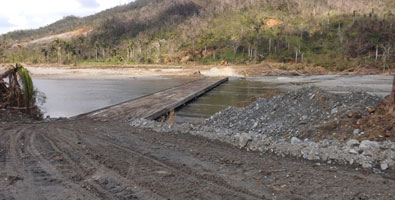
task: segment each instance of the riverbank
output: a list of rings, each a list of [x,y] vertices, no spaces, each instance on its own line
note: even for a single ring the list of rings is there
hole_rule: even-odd
[[[34,75],[38,76],[60,76],[66,74],[81,77],[95,75],[108,75],[130,77],[169,76],[217,76],[240,77],[278,76],[289,76],[312,75],[360,75],[383,74],[395,74],[395,69],[384,72],[376,68],[359,68],[349,69],[345,71],[330,71],[322,67],[313,66],[304,64],[290,64],[266,62],[261,64],[247,65],[131,65],[123,64],[115,65],[103,63],[91,63],[76,65],[41,64],[25,64]],[[0,64],[0,70],[6,68],[8,64]]]
[[[392,76],[366,76],[319,75],[315,76],[278,76],[245,78],[249,80],[266,82],[272,84],[276,87],[288,92],[280,101],[276,96],[267,101],[255,98],[247,107],[238,109],[234,108],[219,112],[228,113],[223,116],[216,114],[216,121],[212,121],[209,127],[233,131],[239,135],[245,132],[258,134],[262,133],[278,137],[274,140],[295,138],[301,140],[305,139],[318,143],[325,140],[338,141],[344,143],[351,139],[366,140],[392,141],[394,131],[389,124],[380,124],[380,116],[375,118],[380,127],[375,127],[374,123],[369,122],[367,110],[375,108],[391,90]],[[75,69],[67,69],[32,67],[34,76],[55,78],[64,77],[69,77],[75,74],[79,74],[75,77],[84,77],[88,78],[97,73],[93,78],[102,79],[103,77],[114,78],[133,76],[132,73],[125,75],[130,68],[122,68],[118,71],[112,68],[94,69],[87,68]],[[332,92],[316,89],[311,91],[305,88],[307,86],[318,86]],[[363,129],[378,129],[382,131],[373,133],[367,132]],[[163,75],[151,76],[140,75],[139,78],[159,77]],[[262,110],[253,111],[258,104],[262,104]],[[383,160],[375,161],[370,166],[380,165]],[[317,102],[317,96],[328,102]],[[272,110],[277,107],[287,109],[280,111]],[[249,113],[262,113],[258,115],[244,116]],[[365,124],[371,127],[361,126],[361,121]],[[364,104],[360,104],[361,99],[366,100]],[[160,70],[168,70],[167,65]],[[203,74],[195,74],[197,79]],[[391,161],[389,164],[389,168],[393,166]],[[347,162],[352,163],[357,162],[349,160]],[[352,132],[359,132],[353,136]],[[265,130],[269,127],[273,127],[270,130]],[[379,113],[370,112],[371,115]],[[324,107],[318,106],[324,103]],[[364,165],[361,160],[359,164]],[[293,110],[293,113],[286,113]],[[362,91],[370,93],[360,93]],[[377,106],[377,111],[381,110]],[[372,96],[372,94],[380,96]],[[267,131],[271,133],[263,133]]]
[[[377,88],[386,93],[391,82],[390,76],[351,76],[328,75],[324,76],[272,77],[267,79],[256,77],[256,81],[263,79],[289,91],[282,94],[264,95],[239,108],[230,107],[216,114],[202,124],[186,123],[175,124],[140,119],[126,120],[110,120],[68,119],[50,120],[36,123],[26,122],[15,124],[8,123],[0,125],[0,198],[9,199],[30,198],[33,194],[42,199],[122,199],[126,198],[147,199],[187,199],[191,197],[204,199],[228,197],[232,199],[393,199],[395,195],[393,189],[395,175],[395,144],[392,133],[393,129],[382,129],[383,135],[367,132],[371,130],[376,130],[375,123],[380,122],[382,127],[391,122],[380,119],[381,113],[387,111],[378,104],[383,101],[382,97],[356,91],[348,93],[356,88],[352,86],[342,88],[347,94],[330,93],[315,87],[304,87],[311,84],[339,85],[357,82],[357,86],[363,86],[363,79],[367,84],[379,85],[369,91],[377,93]],[[112,77],[123,77],[116,75],[108,75]],[[376,121],[368,122],[371,117]],[[67,101],[62,97],[61,102]],[[370,125],[361,127],[356,125]]]

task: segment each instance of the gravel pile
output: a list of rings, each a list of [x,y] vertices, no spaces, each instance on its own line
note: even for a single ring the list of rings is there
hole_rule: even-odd
[[[332,94],[316,87],[308,87],[269,99],[260,99],[243,108],[230,107],[214,115],[202,124],[194,124],[186,123],[169,125],[165,123],[142,119],[132,119],[129,124],[134,127],[150,129],[159,132],[165,132],[177,134],[191,134],[225,142],[243,149],[265,153],[270,152],[282,157],[289,156],[320,162],[362,166],[364,168],[377,168],[382,170],[395,169],[395,142],[389,141],[377,142],[377,141],[349,139],[343,142],[333,139],[322,139],[318,141],[314,141],[304,136],[306,132],[314,132],[319,128],[342,118],[350,117],[351,112],[353,116],[371,113],[371,109],[383,101],[382,98],[359,92],[344,94]]]
[[[324,162],[330,164],[356,165],[365,168],[374,168],[383,170],[394,169],[395,165],[395,142],[388,141],[382,142],[378,142],[366,140],[360,142],[354,139],[347,140],[347,143],[340,143],[334,140],[323,140],[316,142],[307,139],[303,140],[293,137],[290,139],[280,139],[268,135],[257,133],[252,131],[248,132],[243,132],[221,128],[216,128],[205,126],[191,124],[187,123],[170,125],[165,123],[143,119],[132,119],[129,124],[134,127],[149,129],[158,132],[163,132],[177,134],[189,134],[204,137],[209,139],[221,141],[232,145],[241,149],[245,149],[248,151],[256,151],[264,153],[272,153],[282,157],[289,156],[319,162]]]
[[[283,95],[274,97],[270,99],[259,99],[246,107],[240,108],[230,107],[213,115],[210,119],[205,122],[207,126],[218,128],[224,128],[247,132],[251,131],[276,137],[283,137],[290,138],[294,136],[304,138],[304,136],[314,134],[318,128],[324,126],[328,121],[337,120],[347,116],[348,113],[356,113],[365,114],[369,113],[369,109],[379,104],[383,99],[379,97],[360,92],[356,92],[344,94],[337,94],[329,93],[317,87],[307,87],[298,90],[289,92]]]

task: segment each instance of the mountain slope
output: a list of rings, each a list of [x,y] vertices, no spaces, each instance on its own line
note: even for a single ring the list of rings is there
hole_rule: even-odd
[[[129,4],[120,6],[83,18],[68,17],[55,23],[37,30],[21,31],[6,34],[2,36],[3,49],[0,53],[4,60],[13,61],[20,59],[38,62],[54,62],[59,61],[56,43],[40,43],[34,47],[10,50],[6,48],[18,41],[29,41],[86,27],[93,30],[87,35],[75,38],[70,41],[69,48],[65,48],[67,42],[61,44],[61,53],[72,54],[71,58],[61,62],[103,61],[145,63],[168,63],[189,62],[212,63],[223,61],[235,63],[254,63],[266,60],[274,60],[284,62],[304,62],[341,70],[350,67],[360,66],[393,67],[394,55],[395,26],[394,25],[395,2],[391,0],[371,1],[367,0],[229,0],[137,0]]]

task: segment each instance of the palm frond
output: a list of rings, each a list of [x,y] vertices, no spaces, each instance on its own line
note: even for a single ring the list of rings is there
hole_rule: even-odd
[[[34,95],[34,87],[32,79],[28,70],[21,65],[19,64],[16,65],[17,69],[17,72],[19,76],[22,87],[22,91],[25,103],[28,104],[25,106],[29,107],[32,102]]]

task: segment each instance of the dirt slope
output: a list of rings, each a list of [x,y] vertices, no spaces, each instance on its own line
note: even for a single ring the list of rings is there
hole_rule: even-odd
[[[12,48],[23,47],[27,47],[40,44],[46,44],[51,42],[57,39],[68,40],[73,39],[71,38],[83,35],[81,36],[86,36],[92,29],[86,27],[84,28],[83,28],[68,32],[60,34],[47,36],[34,40],[27,42],[20,43],[16,44],[13,45]]]

